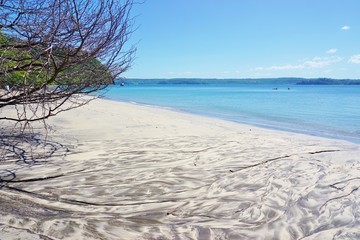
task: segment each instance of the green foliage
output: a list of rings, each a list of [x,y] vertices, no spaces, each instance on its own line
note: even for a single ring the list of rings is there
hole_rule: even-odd
[[[4,88],[9,85],[10,88],[23,85],[27,83],[32,83],[31,79],[36,79],[36,73],[28,74],[24,70],[20,70],[8,72],[7,73],[7,69],[12,69],[21,64],[27,64],[31,62],[31,57],[30,53],[15,48],[7,47],[15,42],[9,38],[4,34],[0,32],[0,42],[1,70],[6,73],[0,75],[0,88]]]
[[[44,69],[40,67],[34,67],[28,72],[26,68],[13,71],[16,66],[24,66],[28,65],[35,66],[35,65],[44,66],[47,59],[36,58],[35,56],[40,53],[33,48],[30,50],[23,48],[12,48],[7,46],[16,43],[15,40],[10,39],[4,34],[0,32],[0,41],[1,71],[6,73],[4,74],[0,74],[0,88],[4,88],[8,86],[11,88],[19,88],[26,86],[35,87],[49,81],[49,76],[51,76],[52,68]],[[111,84],[113,79],[110,72],[100,61],[94,58],[84,63],[80,63],[72,67],[66,68],[57,75],[57,77],[48,84],[53,85],[75,85],[86,84],[90,85],[93,83],[96,85],[107,84]],[[12,69],[12,71],[7,71],[7,69]]]
[[[7,43],[9,39],[0,31],[0,45],[6,44]]]

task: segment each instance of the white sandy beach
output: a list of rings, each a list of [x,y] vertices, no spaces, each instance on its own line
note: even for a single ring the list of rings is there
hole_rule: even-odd
[[[215,119],[170,111],[165,109],[103,100],[99,99],[82,108],[63,113],[49,120],[51,127],[46,144],[34,138],[38,144],[35,152],[51,152],[51,157],[32,159],[23,154],[14,154],[22,148],[26,148],[26,144],[14,148],[6,161],[1,161],[0,172],[3,186],[0,190],[0,239],[314,239],[360,239],[360,146],[347,142],[263,129]]]

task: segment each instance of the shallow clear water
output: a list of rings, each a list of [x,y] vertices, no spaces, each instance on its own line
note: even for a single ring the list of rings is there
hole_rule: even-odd
[[[154,105],[171,108],[177,110],[215,117],[238,122],[276,129],[347,140],[360,143],[360,86],[334,85],[330,86],[310,85],[306,86],[298,85],[275,86],[271,85],[228,85],[129,85],[125,87],[117,86],[111,86],[105,95],[108,99]],[[277,86],[277,90],[272,89]]]

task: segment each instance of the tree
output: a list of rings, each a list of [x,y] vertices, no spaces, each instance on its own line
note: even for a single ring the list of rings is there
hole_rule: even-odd
[[[133,5],[133,0],[0,0],[0,120],[6,120],[25,123],[46,119],[57,114],[86,104],[90,99],[80,97],[103,89],[129,68],[136,48],[127,44],[132,31],[133,20],[129,14]],[[2,116],[1,111],[6,108],[10,108],[14,110],[13,116]]]

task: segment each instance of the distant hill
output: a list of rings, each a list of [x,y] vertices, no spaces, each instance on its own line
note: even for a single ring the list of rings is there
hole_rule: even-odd
[[[360,80],[343,79],[341,80],[324,78],[321,78],[317,79],[304,79],[296,84],[300,85],[360,85]]]
[[[175,78],[173,79],[118,79],[114,82],[117,84],[123,83],[126,85],[139,85],[148,84],[155,85],[159,84],[163,85],[167,85],[171,84],[175,85],[200,84],[206,85],[209,84],[257,84],[280,85],[360,85],[360,79],[340,79],[318,78],[314,79],[298,78],[261,78],[239,79],[213,79],[191,78]]]

